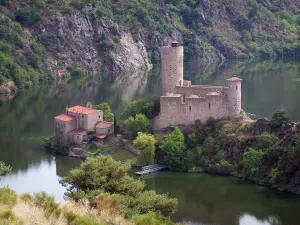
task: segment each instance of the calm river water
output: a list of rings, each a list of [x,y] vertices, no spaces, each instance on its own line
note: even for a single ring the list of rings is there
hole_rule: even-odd
[[[58,182],[61,176],[67,175],[68,171],[79,164],[78,160],[65,157],[54,156],[45,152],[33,138],[53,134],[53,117],[64,111],[66,107],[76,104],[81,104],[85,105],[88,100],[95,104],[104,101],[109,102],[115,112],[119,115],[125,101],[143,97],[160,96],[160,76],[158,67],[154,67],[147,76],[142,73],[140,77],[124,76],[112,84],[103,84],[95,77],[91,77],[85,80],[72,80],[67,83],[60,83],[49,86],[44,86],[20,93],[9,101],[0,97],[0,159],[13,167],[13,173],[1,179],[0,188],[7,185],[19,192],[32,192],[44,191],[53,196],[59,201],[63,201],[63,194],[65,190]],[[147,188],[156,190],[160,193],[167,193],[179,199],[178,211],[172,218],[177,221],[185,221],[191,224],[205,225],[300,225],[300,217],[298,211],[300,207],[300,197],[276,192],[267,188],[251,185],[232,177],[221,177],[202,174],[186,174],[166,172],[162,172],[145,177]],[[243,77],[242,98],[244,110],[261,116],[270,118],[275,110],[280,108],[286,110],[295,121],[300,120],[300,66],[295,62],[268,62],[244,63],[230,62],[220,65],[212,65],[197,68],[186,65],[186,78],[198,84],[226,85],[226,78],[235,75]]]

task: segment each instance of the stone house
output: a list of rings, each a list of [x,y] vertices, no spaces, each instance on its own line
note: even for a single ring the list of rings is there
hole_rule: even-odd
[[[96,131],[93,135],[96,139],[104,139],[108,135],[113,133],[113,124],[109,122],[103,121],[103,111],[94,109],[91,107],[85,107],[77,105],[70,108],[67,108],[65,113],[57,116],[54,119],[55,134],[59,138],[73,144],[80,144],[84,141],[88,141],[88,131]]]
[[[187,125],[192,124],[197,120],[199,120],[204,123],[210,117],[217,119],[229,116],[240,114],[241,110],[241,79],[237,77],[228,78],[228,86],[192,85],[191,81],[184,80],[183,75],[183,47],[176,42],[172,42],[171,46],[167,46],[160,48],[161,58],[162,90],[162,96],[160,96],[160,114],[154,118],[154,122],[153,126],[155,130],[161,130],[170,126],[175,126],[181,124]]]

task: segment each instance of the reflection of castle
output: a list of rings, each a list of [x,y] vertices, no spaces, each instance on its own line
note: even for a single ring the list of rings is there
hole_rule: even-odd
[[[173,42],[171,46],[162,47],[160,50],[161,54],[162,91],[162,95],[160,98],[160,113],[154,120],[154,129],[159,130],[172,125],[185,124],[193,124],[197,120],[204,122],[210,117],[216,118],[216,119],[239,114],[241,111],[241,83],[242,79],[235,77],[228,79],[228,87],[220,86],[192,85],[191,82],[183,79],[183,47],[176,42]]]

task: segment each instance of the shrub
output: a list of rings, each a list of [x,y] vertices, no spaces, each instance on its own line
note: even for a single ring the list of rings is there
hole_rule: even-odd
[[[19,8],[16,12],[16,20],[22,24],[24,25],[31,26],[38,22],[41,19],[40,14],[40,10],[37,9],[29,6]]]
[[[134,198],[130,197],[130,198],[125,199],[125,204],[128,200],[130,203],[129,207],[135,210],[135,212],[139,214],[143,214],[151,212],[159,212],[163,215],[165,216],[170,215],[170,214],[175,212],[176,207],[178,203],[177,199],[168,198],[168,196],[166,195],[159,195],[154,191],[145,191],[141,193],[141,194]]]
[[[243,154],[244,172],[245,175],[250,177],[254,175],[259,169],[262,164],[263,156],[264,158],[264,153],[262,150],[258,150],[250,148],[249,147],[249,151],[248,151]]]
[[[3,162],[0,161],[0,176],[6,175],[7,174],[11,172],[11,167],[10,166],[6,166]]]
[[[142,215],[137,215],[133,216],[132,220],[134,221],[135,225],[146,225],[144,224],[151,225],[174,225],[174,223],[167,218],[164,217],[156,214],[152,212],[153,213],[149,213]]]
[[[29,194],[27,193],[23,193],[25,194],[21,194],[20,197],[24,202],[28,202],[32,201],[33,197]]]
[[[87,71],[83,68],[79,66],[75,65],[71,65],[68,69],[70,72],[71,76],[77,77],[81,76],[85,76],[87,75]]]
[[[268,133],[265,133],[261,134],[261,135],[257,137],[257,143],[256,147],[257,149],[261,149],[263,150],[271,147],[277,144],[278,144],[279,140],[279,139],[276,135]]]
[[[55,201],[53,197],[52,196],[48,196],[45,192],[38,192],[40,193],[35,193],[33,197],[33,200],[35,204],[43,209],[45,213],[45,216],[48,217],[53,214],[54,214],[58,217],[60,213],[59,206]]]
[[[9,209],[4,209],[0,210],[0,219],[3,220],[1,221],[6,220],[10,222],[13,222],[17,220],[17,218],[14,212]]]
[[[270,181],[273,186],[277,181],[278,173],[278,168],[273,168],[271,171],[270,177]]]
[[[11,207],[15,205],[17,201],[17,194],[12,190],[7,187],[2,187],[4,188],[0,188],[0,202],[1,204],[6,206]]]
[[[231,165],[228,161],[224,160],[220,161],[222,162],[215,164],[217,165],[210,165],[207,170],[207,172],[214,174],[225,175],[230,175],[233,171],[234,168],[232,164]]]
[[[39,68],[41,63],[41,59],[39,55],[38,57],[38,55],[31,51],[30,53],[29,51],[28,57],[27,55],[28,64],[34,68]]]
[[[286,113],[286,112],[282,110],[279,110],[277,111],[273,114],[272,119],[270,122],[271,127],[277,129],[277,128],[281,128],[283,124],[284,125],[291,123],[291,119],[290,118]]]
[[[11,45],[5,42],[1,41],[0,42],[0,52],[6,53],[9,54],[11,53],[12,49]]]
[[[93,200],[96,207],[99,212],[103,211],[107,212],[111,215],[122,215],[124,212],[124,208],[122,196],[117,194],[110,195],[108,194],[101,194],[97,196],[93,199]]]
[[[134,179],[128,175],[128,173],[131,167],[129,163],[123,163],[116,161],[110,156],[98,156],[100,157],[88,158],[88,160],[81,164],[79,168],[71,170],[69,176],[64,178],[60,181],[63,185],[68,187],[68,195],[72,197],[73,193],[77,190],[81,190],[85,192],[96,190],[102,190],[106,192],[114,194],[132,195],[134,196],[140,193],[144,188],[144,182]]]
[[[82,217],[77,217],[72,221],[72,225],[105,225],[105,223],[103,222],[97,221],[96,219],[89,217],[86,216]]]

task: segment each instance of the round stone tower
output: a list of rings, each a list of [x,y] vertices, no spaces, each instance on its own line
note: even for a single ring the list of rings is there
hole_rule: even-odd
[[[240,114],[241,110],[241,81],[243,80],[237,77],[233,77],[228,79],[227,78],[228,84],[228,88],[229,86],[228,93],[228,111],[229,115],[235,115]]]
[[[161,63],[162,85],[162,95],[166,97],[166,93],[175,93],[176,91],[176,86],[182,86],[183,84],[183,47],[178,44],[180,43],[176,42],[172,42],[171,46],[165,46],[160,48],[161,58]]]

